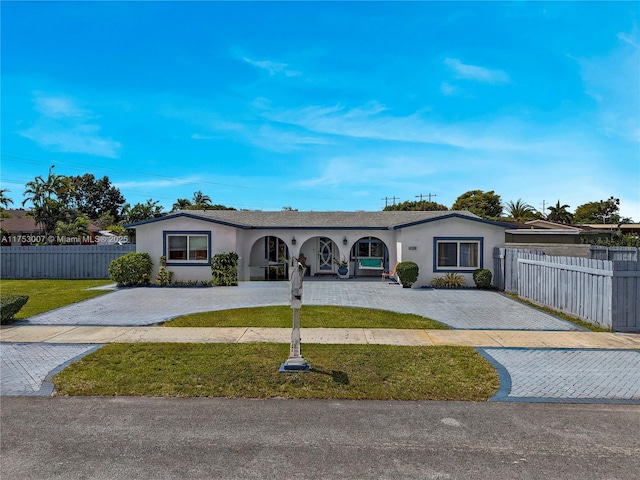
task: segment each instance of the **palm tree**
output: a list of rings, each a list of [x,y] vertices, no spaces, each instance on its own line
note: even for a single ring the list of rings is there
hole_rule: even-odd
[[[25,198],[22,203],[23,207],[27,202],[31,201],[34,206],[38,206],[42,204],[46,195],[45,188],[45,181],[41,176],[37,176],[33,181],[30,181],[25,184],[25,189],[24,194]]]
[[[530,205],[524,202],[520,198],[515,202],[509,201],[506,206],[509,216],[518,222],[525,222],[534,218],[535,218],[535,209]]]
[[[53,170],[56,166],[52,165],[49,170],[46,181],[42,176],[38,176],[32,181],[25,183],[25,199],[22,203],[23,207],[27,202],[31,201],[34,207],[41,207],[45,199],[50,199],[54,196],[58,197],[72,190],[71,182],[69,178],[62,175],[56,175]]]
[[[172,211],[185,210],[189,209],[193,206],[192,202],[188,199],[180,199],[180,198],[173,204],[172,209]]]
[[[59,198],[72,191],[71,181],[69,177],[55,174],[53,170],[56,166],[52,165],[49,170],[46,181],[42,176],[38,176],[32,181],[26,183],[24,193],[25,199],[22,203],[23,207],[29,200],[33,205],[33,209],[28,214],[34,218],[36,224],[41,224],[46,235],[50,234],[55,230],[56,222],[65,219],[67,208]]]
[[[570,206],[566,204],[561,205],[559,199],[555,206],[551,206],[547,208],[550,212],[546,218],[547,220],[565,224],[571,223],[573,216],[567,209]]]
[[[90,221],[85,215],[79,215],[72,223],[66,223],[62,221],[57,221],[55,232],[58,237],[64,239],[62,243],[67,243],[67,238],[70,243],[80,243],[80,237],[86,236],[84,237],[90,236],[90,232],[88,228]]]
[[[3,208],[8,208],[9,204],[13,204],[13,200],[5,195],[5,194],[11,190],[7,189],[0,189],[0,208],[5,209]]]
[[[204,194],[200,191],[196,191],[198,192],[194,192],[192,203],[196,209],[204,209],[207,207],[212,205],[212,201],[210,197]]]

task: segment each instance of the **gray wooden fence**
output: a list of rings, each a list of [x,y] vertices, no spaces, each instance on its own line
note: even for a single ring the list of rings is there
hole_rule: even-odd
[[[7,279],[29,279],[34,278],[69,279],[101,279],[108,278],[108,266],[111,261],[127,253],[135,251],[135,245],[82,246],[78,245],[64,246],[22,246],[0,247],[0,277]]]
[[[517,293],[518,289],[518,283],[517,260],[518,256],[525,253],[530,253],[543,254],[543,252],[538,250],[518,249],[495,248],[493,257],[494,259],[494,268],[493,285],[502,290],[508,293]]]
[[[510,293],[517,293],[519,297],[568,313],[591,323],[598,324],[622,332],[640,332],[640,262],[636,260],[609,260],[587,259],[575,257],[555,257],[529,251],[506,249],[495,249],[494,254],[495,269],[503,268],[502,278],[496,274],[496,286]]]
[[[635,261],[640,260],[640,248],[634,247],[617,247],[595,246],[590,246],[590,258],[594,259],[603,260]]]

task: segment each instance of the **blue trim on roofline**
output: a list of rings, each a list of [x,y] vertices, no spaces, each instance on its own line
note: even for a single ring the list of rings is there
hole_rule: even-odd
[[[176,218],[185,217],[207,222],[229,226],[237,228],[246,229],[255,228],[248,226],[244,225],[236,224],[215,219],[208,218],[184,212],[180,212],[180,213],[168,215],[129,224],[125,225],[124,224],[124,228],[134,228],[143,225],[172,219]]]
[[[505,228],[513,228],[513,226],[505,224],[500,222],[479,218],[469,216],[458,213],[451,213],[445,215],[436,217],[398,225],[390,228],[394,229],[394,230],[432,222],[452,218],[459,218],[472,221]]]
[[[469,216],[457,213],[453,213],[428,219],[419,220],[414,222],[392,226],[369,227],[361,226],[317,226],[313,227],[305,226],[264,226],[246,225],[215,219],[200,216],[184,212],[179,213],[172,214],[124,225],[125,228],[135,228],[142,225],[183,217],[190,218],[206,222],[233,227],[245,230],[252,230],[256,229],[265,230],[274,230],[278,229],[291,230],[373,230],[380,231],[397,230],[422,224],[453,218],[457,218],[486,224],[512,230],[513,226],[494,221]]]

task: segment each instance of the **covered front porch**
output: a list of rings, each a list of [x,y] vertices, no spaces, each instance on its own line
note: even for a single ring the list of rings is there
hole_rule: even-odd
[[[288,280],[291,263],[294,257],[305,266],[305,278],[310,279],[334,279],[338,277],[342,279],[364,279],[381,280],[383,271],[389,272],[389,264],[395,265],[395,253],[391,259],[390,249],[381,238],[373,236],[361,236],[351,239],[345,234],[318,235],[305,237],[301,232],[286,239],[282,236],[270,235],[257,238],[252,244],[248,258],[248,281],[279,281]]]

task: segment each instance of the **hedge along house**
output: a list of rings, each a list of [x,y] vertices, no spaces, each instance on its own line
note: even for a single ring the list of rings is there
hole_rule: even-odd
[[[136,229],[136,251],[150,254],[154,264],[154,279],[157,274],[160,256],[166,256],[167,269],[174,272],[174,280],[211,280],[210,258],[217,253],[235,252],[239,255],[238,276],[239,281],[287,280],[292,257],[304,259],[307,276],[337,275],[338,261],[345,259],[348,263],[350,277],[380,277],[383,271],[391,272],[398,261],[413,261],[419,265],[419,277],[415,287],[428,285],[432,279],[448,272],[458,272],[472,285],[472,272],[478,268],[493,269],[493,247],[504,247],[506,225],[485,220],[466,211],[299,212],[295,211],[265,212],[259,211],[192,210],[175,212],[165,216],[127,225]]]

